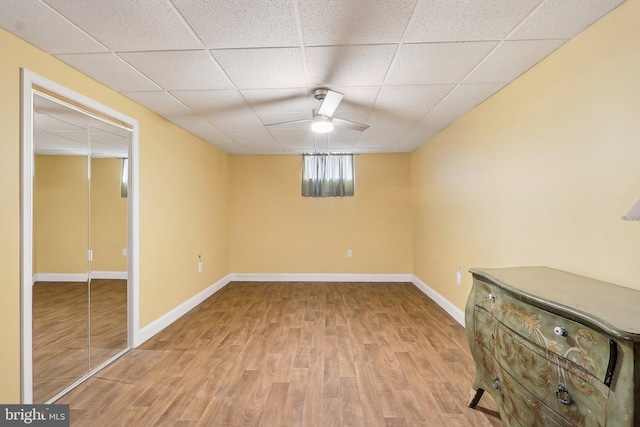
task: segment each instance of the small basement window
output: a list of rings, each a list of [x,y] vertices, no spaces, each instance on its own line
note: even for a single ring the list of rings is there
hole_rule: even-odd
[[[355,171],[354,168],[354,154],[302,154],[302,196],[309,197],[333,197],[354,196]]]

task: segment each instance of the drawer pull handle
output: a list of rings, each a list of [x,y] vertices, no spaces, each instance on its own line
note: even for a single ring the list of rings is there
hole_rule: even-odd
[[[488,296],[489,300],[493,303],[495,303],[496,299],[495,295],[491,293]]]
[[[564,384],[558,384],[558,389],[555,393],[555,394],[557,398],[560,403],[566,406],[571,404],[571,397],[569,392]]]
[[[560,326],[556,326],[554,329],[554,333],[559,336],[566,337],[568,336],[568,330],[565,328]]]
[[[497,376],[493,378],[493,385],[494,389],[498,390],[500,386],[500,380]]]

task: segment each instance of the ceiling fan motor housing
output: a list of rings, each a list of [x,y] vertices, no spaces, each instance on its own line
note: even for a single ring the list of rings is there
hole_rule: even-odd
[[[325,99],[327,92],[328,94],[328,89],[324,88],[318,88],[313,91],[313,95],[316,100],[322,101]]]

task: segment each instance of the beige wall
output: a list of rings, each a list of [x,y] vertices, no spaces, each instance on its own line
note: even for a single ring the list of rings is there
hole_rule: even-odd
[[[122,250],[127,248],[127,203],[128,199],[121,197],[121,176],[123,159],[114,158],[93,158],[91,162],[90,223],[90,234],[91,248],[93,252],[93,260],[91,264],[91,271],[120,272],[127,272],[127,257],[123,256]]]
[[[87,158],[82,156],[35,156],[33,231],[33,273],[87,274],[88,266],[87,256],[88,242],[88,165]]]
[[[20,398],[20,101],[20,67],[26,68],[138,120],[140,124],[140,291],[140,326],[144,326],[229,273],[229,251],[227,181],[227,155],[208,144],[35,48],[0,29],[0,44],[3,56],[0,65],[0,190],[0,298],[0,403],[17,403]],[[197,273],[197,254],[203,254],[204,272]]]
[[[619,220],[640,197],[640,37],[640,1],[632,0],[621,6],[412,154],[414,209],[413,272],[417,276],[462,309],[471,284],[469,267],[501,267],[521,265],[545,265],[640,289],[640,223]],[[465,272],[463,286],[456,286],[455,273],[459,262]]]
[[[242,273],[410,273],[411,266],[410,156],[406,154],[370,154],[355,156],[356,184],[355,197],[333,198],[310,198],[301,196],[301,157],[296,155],[276,156],[231,156],[231,271]],[[353,251],[353,258],[347,258],[346,253],[349,248]]]

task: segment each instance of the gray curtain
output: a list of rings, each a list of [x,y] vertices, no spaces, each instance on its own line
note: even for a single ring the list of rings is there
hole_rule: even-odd
[[[355,176],[353,154],[304,154],[302,157],[303,161],[302,166],[302,196],[309,197],[320,197],[353,196]]]

